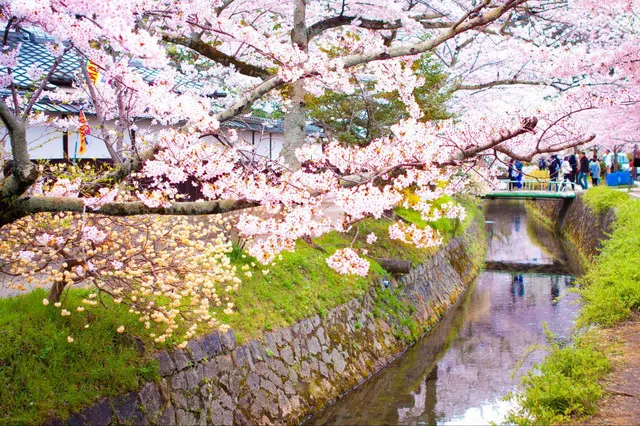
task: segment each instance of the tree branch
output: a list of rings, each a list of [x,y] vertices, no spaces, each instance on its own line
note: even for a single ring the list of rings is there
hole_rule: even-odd
[[[255,77],[265,80],[273,75],[265,69],[240,60],[231,55],[224,53],[207,43],[198,38],[177,37],[164,35],[163,41],[184,46],[193,50],[217,63],[227,66],[233,65],[237,71],[246,76]]]
[[[258,202],[242,200],[218,200],[220,201],[184,202],[173,203],[167,207],[151,208],[140,202],[121,202],[107,203],[97,210],[86,210],[92,213],[120,217],[150,214],[167,215],[196,215],[219,214],[259,206]],[[85,211],[84,200],[80,198],[60,197],[47,197],[36,196],[32,197],[22,197],[16,200],[10,211],[0,209],[0,227],[23,217],[37,213],[48,212],[74,212],[81,213]]]

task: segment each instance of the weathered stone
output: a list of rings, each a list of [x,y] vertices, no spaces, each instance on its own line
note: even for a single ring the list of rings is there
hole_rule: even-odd
[[[264,336],[265,342],[267,346],[268,350],[266,354],[267,354],[268,357],[279,357],[279,353],[277,345],[276,340],[273,333],[266,333]]]
[[[176,425],[176,419],[175,410],[172,405],[168,405],[166,409],[165,409],[160,417],[157,422],[159,426],[171,426]]]
[[[329,371],[325,363],[321,361],[320,360],[319,366],[319,370],[321,375],[326,378],[329,378]]]
[[[266,377],[267,374],[269,370],[269,366],[267,362],[265,361],[261,361],[256,363],[255,362],[254,371],[255,373],[262,377]]]
[[[322,361],[325,363],[331,363],[332,361],[331,353],[326,350],[321,353],[321,355]]]
[[[139,393],[140,402],[143,407],[145,412],[149,418],[154,419],[158,416],[162,407],[162,397],[155,383],[149,383],[145,384]]]
[[[130,424],[142,424],[149,423],[144,413],[140,409],[138,405],[137,395],[134,391],[114,399],[114,408],[118,422]]]
[[[256,360],[264,360],[266,357],[266,351],[264,346],[260,341],[256,340],[253,340],[249,342],[249,346],[252,357]]]
[[[218,371],[223,374],[229,372],[234,369],[234,366],[233,361],[231,355],[225,355],[227,354],[219,356],[216,358]]]
[[[290,400],[293,408],[294,410],[298,410],[303,406],[303,402],[302,398],[298,395],[294,395]]]
[[[189,404],[187,396],[187,395],[182,391],[177,390],[172,393],[172,399],[173,405],[178,408],[189,408]]]
[[[295,361],[293,351],[290,346],[285,346],[280,352],[280,358],[287,364],[292,366]]]
[[[66,421],[65,426],[82,426],[89,425],[88,421],[85,418],[83,414],[78,413],[72,416]],[[62,422],[58,422],[55,426],[62,425]],[[47,426],[52,426],[52,424],[48,424]]]
[[[263,412],[267,410],[267,406],[269,405],[269,399],[267,393],[263,388],[257,394],[255,399],[251,407],[251,414],[254,419],[260,418],[260,416]]]
[[[229,410],[224,409],[218,402],[213,402],[210,408],[210,418],[211,424],[216,425],[233,425],[233,412]]]
[[[234,409],[234,403],[232,398],[228,394],[223,391],[222,391],[219,396],[219,400],[222,405],[228,409]]]
[[[242,376],[236,371],[235,370],[231,372],[229,376],[228,385],[227,389],[232,396],[237,396],[238,392],[239,392],[240,386],[242,380]]]
[[[284,390],[287,395],[291,395],[295,394],[295,390],[293,385],[291,381],[289,380],[287,380],[284,384]]]
[[[301,349],[299,341],[297,337],[292,343],[293,351],[296,359],[300,359],[301,357]]]
[[[320,326],[321,322],[320,316],[316,315],[311,318],[311,322],[314,328]]]
[[[171,395],[168,381],[164,378],[161,378],[158,382],[158,387],[160,394],[161,395],[163,404],[165,404],[170,401],[170,397]]]
[[[223,349],[224,349],[229,352],[234,350],[235,349],[237,344],[237,340],[233,330],[230,329],[225,333],[220,336],[220,338],[222,345]]]
[[[296,384],[298,381],[298,376],[297,371],[290,367],[288,372],[288,376],[292,383]]]
[[[310,354],[312,355],[316,355],[320,353],[320,342],[318,342],[318,338],[315,336],[311,336],[307,342],[307,350],[308,348]]]
[[[300,331],[303,336],[305,336],[311,334],[313,330],[313,326],[311,320],[308,319],[304,319],[300,321]]]
[[[278,405],[280,413],[280,417],[282,418],[286,418],[290,415],[292,411],[292,407],[291,403],[284,393],[282,391],[278,391]]]
[[[204,363],[204,371],[203,373],[206,378],[213,379],[218,379],[219,373],[219,372],[216,359],[212,359]]]
[[[180,371],[184,369],[190,365],[190,361],[189,358],[184,350],[178,348],[173,351],[172,357],[176,367],[178,371]]]
[[[176,371],[176,366],[175,364],[169,355],[166,350],[160,352],[156,355],[156,359],[159,364],[159,374],[162,376],[167,376],[171,374]]]
[[[323,327],[319,327],[316,332],[315,335],[317,336],[318,340],[321,345],[325,345],[326,344],[325,331]]]
[[[260,382],[260,387],[268,392],[269,394],[274,395],[276,394],[277,389],[275,385],[273,383],[266,379],[261,379]]]
[[[305,361],[302,361],[299,371],[299,375],[305,379],[310,377],[310,373],[311,373],[310,369],[310,365],[309,362]]]
[[[242,368],[247,367],[250,369],[254,369],[253,359],[252,361],[251,353],[247,345],[242,345],[244,346],[239,347],[233,352],[233,356],[235,363],[238,368]]]
[[[247,385],[251,391],[256,392],[260,387],[260,379],[258,375],[254,372],[250,372],[246,380]]]
[[[218,354],[222,351],[222,347],[218,333],[211,333],[201,339],[201,345],[203,349],[207,356],[212,357],[216,356]]]
[[[272,370],[281,377],[286,377],[288,374],[288,369],[280,359],[275,359],[275,358],[269,360],[269,365],[271,369]]]
[[[259,425],[264,426],[272,426],[273,424],[269,418],[265,415],[263,416],[262,416],[260,420]]]
[[[345,370],[346,366],[346,362],[342,354],[338,350],[334,348],[331,355],[335,370],[339,373],[341,373]]]
[[[182,409],[177,409],[176,412],[176,421],[178,425],[194,425],[197,423],[197,419],[194,414],[188,411],[186,411]]]
[[[104,397],[100,402],[96,403],[82,412],[79,418],[82,418],[83,422],[82,424],[96,425],[100,426],[105,425],[109,425],[112,421],[113,415],[109,399]],[[71,424],[72,423],[72,419],[69,419],[68,423]]]
[[[283,381],[280,376],[279,376],[275,373],[273,371],[269,371],[267,375],[268,380],[273,383],[276,387],[281,388],[283,388]]]
[[[200,362],[206,355],[206,354],[201,344],[198,340],[191,340],[188,344],[189,351],[191,356],[191,359],[196,363]]]

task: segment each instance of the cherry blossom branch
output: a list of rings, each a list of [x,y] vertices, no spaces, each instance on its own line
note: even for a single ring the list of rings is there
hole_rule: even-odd
[[[108,216],[116,216],[121,217],[153,214],[162,215],[172,215],[183,216],[219,214],[259,206],[258,202],[243,200],[220,200],[216,201],[186,202],[173,203],[166,207],[149,207],[141,202],[120,202],[106,203],[92,213]],[[23,217],[44,212],[72,212],[83,213],[85,209],[84,200],[80,198],[66,197],[51,197],[36,196],[32,197],[22,197],[16,200],[11,211],[0,210],[0,227]]]

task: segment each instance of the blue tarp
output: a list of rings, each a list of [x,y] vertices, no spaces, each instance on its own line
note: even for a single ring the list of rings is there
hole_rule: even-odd
[[[630,179],[630,172],[615,172],[607,175],[606,178],[606,182],[608,186],[629,185]]]

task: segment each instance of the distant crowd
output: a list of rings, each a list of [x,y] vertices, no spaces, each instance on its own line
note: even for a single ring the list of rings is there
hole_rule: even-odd
[[[604,164],[604,171],[605,175],[612,173],[614,162],[614,154],[607,150],[600,160],[598,159],[595,152],[590,160],[585,152],[580,152],[578,157],[574,154],[565,155],[564,157],[554,154],[549,158],[540,158],[538,164],[539,170],[548,170],[550,178],[548,191],[561,191],[570,188],[574,191],[577,183],[584,190],[588,189],[588,180],[590,176],[592,186],[599,186],[603,170],[600,164]],[[510,159],[508,166],[509,190],[518,189],[522,188],[523,176],[523,165],[519,160]],[[621,165],[623,169],[629,169],[629,164],[626,155],[618,154],[618,162],[622,159],[627,162]]]

